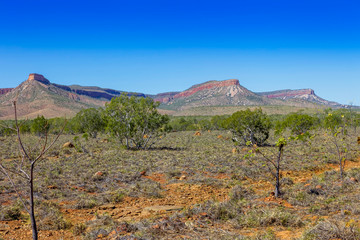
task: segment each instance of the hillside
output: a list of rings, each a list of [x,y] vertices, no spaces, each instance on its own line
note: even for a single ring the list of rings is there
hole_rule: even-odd
[[[229,114],[245,107],[258,106],[276,108],[275,113],[285,113],[292,109],[301,109],[308,108],[315,109],[329,107],[337,108],[346,106],[334,102],[328,101],[317,96],[312,89],[290,90],[283,90],[268,92],[255,93],[242,86],[237,79],[229,79],[231,80],[217,81],[215,80],[195,85],[184,91],[178,91],[162,93],[152,95],[141,93],[129,93],[127,94],[142,97],[150,97],[161,103],[159,110],[163,113],[171,115],[214,115]],[[15,88],[4,88],[0,89],[0,119],[9,119],[13,118],[13,113],[12,102],[17,98],[20,118],[34,118],[39,115],[43,115],[47,118],[65,116],[71,117],[84,108],[104,106],[111,98],[119,96],[123,91],[116,90],[94,86],[64,85],[52,83],[42,75],[33,73],[29,75],[28,79]]]
[[[275,99],[281,99],[285,100],[294,99],[299,99],[311,102],[318,104],[323,105],[334,107],[342,107],[344,106],[340,104],[335,102],[326,100],[320,97],[315,94],[314,90],[310,89],[301,89],[295,90],[285,89],[287,90],[282,90],[267,92],[261,92],[257,93],[258,95],[265,96],[268,98]]]
[[[104,101],[71,92],[58,87],[56,84],[52,84],[43,76],[39,74],[30,74],[28,79],[15,88],[5,94],[0,95],[0,119],[6,119],[13,118],[13,110],[12,103],[15,99],[18,104],[18,114],[20,118],[34,118],[39,115],[43,115],[48,118],[64,116],[71,117],[84,108],[104,106]]]
[[[197,84],[182,92],[173,93],[161,98],[154,99],[161,102],[160,109],[169,114],[176,115],[209,115],[228,114],[248,106],[275,106],[281,110],[275,112],[282,112],[281,107],[287,112],[289,110],[286,106],[294,107],[298,109],[309,108],[340,107],[344,107],[340,104],[325,100],[315,95],[314,91],[310,89],[298,90],[283,90],[271,92],[255,93],[242,86],[237,79],[232,79],[223,81],[209,81],[202,84]]]
[[[182,92],[176,94],[163,101],[160,108],[164,109],[175,110],[183,110],[195,107],[204,106],[227,106],[231,105],[236,106],[267,105],[272,103],[272,100],[270,100],[265,97],[260,96],[250,91],[244,87],[240,85],[238,80],[234,79],[229,80],[221,81],[209,81],[202,84],[197,84]]]

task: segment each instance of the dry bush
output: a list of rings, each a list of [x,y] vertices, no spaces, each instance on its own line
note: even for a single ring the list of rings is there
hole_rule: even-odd
[[[11,206],[0,206],[0,221],[18,220],[22,218],[21,207],[19,204],[15,204]]]
[[[43,201],[37,204],[40,205],[37,207],[36,212],[36,216],[38,220],[39,226],[39,230],[57,230],[70,228],[72,226],[71,223],[65,220],[60,210],[60,208],[56,203],[52,202]]]
[[[264,227],[272,226],[295,227],[301,227],[305,224],[299,216],[295,215],[293,211],[286,210],[281,207],[277,208],[272,208],[252,209],[246,212],[246,214],[238,218],[237,226],[242,227]]]
[[[105,214],[106,215],[96,215],[96,219],[86,222],[86,227],[85,236],[82,238],[86,240],[89,239],[97,239],[98,235],[102,234],[103,236],[107,236],[111,231],[117,224],[117,222],[113,220],[110,216]]]
[[[334,221],[322,221],[324,222],[320,222],[316,225],[310,229],[305,232],[302,239],[305,240],[310,240],[314,239],[319,240],[329,240],[333,239],[350,240],[356,240],[360,239],[360,231],[358,227],[351,223],[347,223]]]

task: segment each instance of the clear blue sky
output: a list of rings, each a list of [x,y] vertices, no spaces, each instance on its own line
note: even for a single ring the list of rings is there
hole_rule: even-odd
[[[312,88],[320,97],[346,104],[351,102],[360,106],[360,4],[358,0],[351,1],[311,0],[292,1],[275,0],[199,1],[193,0],[141,1],[133,0],[103,1],[31,0],[24,1],[12,0],[0,0],[0,87],[14,87],[26,79],[29,73],[35,72],[42,74],[52,82],[69,85],[74,84],[105,87],[120,90],[153,93],[184,90],[194,84],[210,80],[219,80],[238,78],[242,85],[253,91],[268,91],[282,89]]]

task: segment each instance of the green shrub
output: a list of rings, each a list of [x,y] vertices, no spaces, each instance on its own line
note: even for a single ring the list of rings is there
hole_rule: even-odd
[[[7,206],[5,207],[1,206],[0,209],[0,220],[3,221],[14,220],[18,220],[22,217],[21,210],[21,209],[17,203],[16,205],[12,206]]]
[[[252,111],[249,109],[245,110],[236,112],[230,117],[226,120],[226,128],[230,130],[233,134],[233,140],[238,143],[245,145],[247,142],[251,142],[251,144],[263,145],[269,137],[270,127],[271,129],[271,124],[270,120],[267,115],[263,113],[261,109],[256,109]]]

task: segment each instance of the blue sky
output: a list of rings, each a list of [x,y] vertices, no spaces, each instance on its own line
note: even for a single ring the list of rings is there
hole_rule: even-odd
[[[0,0],[0,77],[0,87],[14,87],[26,79],[29,73],[35,72],[42,74],[52,82],[69,85],[74,84],[105,87],[120,90],[153,93],[184,90],[192,85],[210,80],[239,79],[242,85],[253,91],[268,91],[282,89],[312,88],[320,97],[346,104],[351,102],[360,106],[360,26],[359,1],[317,1],[249,0],[227,1],[190,1],[186,0],[150,1],[106,1],[31,0],[26,1],[10,0]]]

